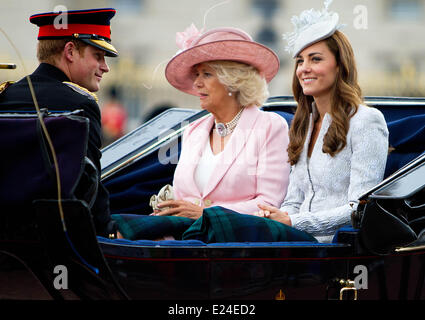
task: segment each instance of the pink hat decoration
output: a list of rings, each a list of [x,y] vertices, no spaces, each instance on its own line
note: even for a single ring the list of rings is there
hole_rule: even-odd
[[[203,32],[203,29],[199,30],[196,27],[193,23],[183,32],[177,32],[176,37],[176,43],[177,45],[180,49],[179,53],[189,48],[193,41],[201,36]]]

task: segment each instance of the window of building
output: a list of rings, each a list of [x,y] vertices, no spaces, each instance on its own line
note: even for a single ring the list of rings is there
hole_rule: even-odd
[[[279,4],[277,0],[252,0],[251,4],[253,9],[265,18],[270,18],[274,16],[274,15],[277,11],[279,7]]]
[[[114,7],[121,12],[139,14],[142,10],[144,6],[144,0],[112,0],[111,2]]]
[[[423,1],[419,0],[391,0],[389,6],[389,12],[390,18],[398,20],[404,20],[408,21],[415,20],[419,20],[423,18],[424,5]]]

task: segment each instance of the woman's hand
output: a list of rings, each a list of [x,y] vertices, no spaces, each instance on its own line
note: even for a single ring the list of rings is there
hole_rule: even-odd
[[[188,201],[182,200],[170,200],[162,202],[158,205],[159,208],[168,207],[170,208],[163,210],[154,212],[153,215],[162,216],[167,216],[172,215],[174,216],[185,217],[193,219],[197,219],[201,217],[203,212],[203,207],[194,204]]]
[[[289,226],[292,226],[291,220],[287,212],[280,211],[278,208],[271,206],[266,205],[258,204],[258,206],[260,210],[254,215],[267,218],[280,222]]]

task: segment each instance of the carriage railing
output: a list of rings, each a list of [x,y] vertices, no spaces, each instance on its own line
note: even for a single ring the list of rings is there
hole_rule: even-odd
[[[16,69],[16,64],[12,63],[0,63],[0,69]]]
[[[200,110],[176,108],[172,108],[160,114],[111,144],[102,150],[101,166],[102,168],[101,179],[106,179],[126,167],[138,160],[150,154],[169,142],[181,136],[182,133],[190,123],[208,114],[205,110]]]

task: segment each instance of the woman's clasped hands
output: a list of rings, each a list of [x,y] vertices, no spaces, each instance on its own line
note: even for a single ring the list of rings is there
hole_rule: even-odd
[[[257,205],[260,210],[255,213],[256,216],[261,217],[268,218],[290,226],[292,226],[291,220],[287,212],[284,212],[275,207],[267,205],[259,204]]]

